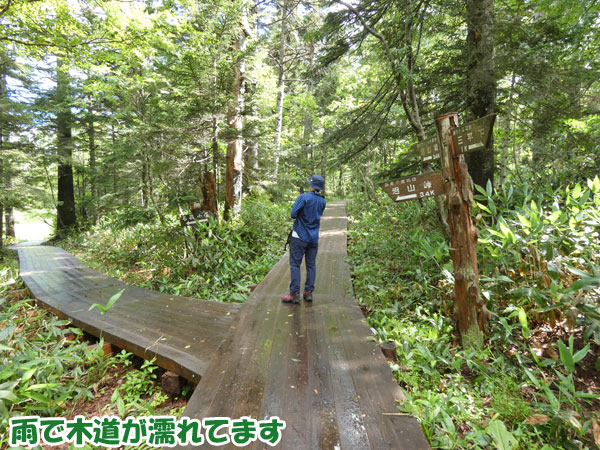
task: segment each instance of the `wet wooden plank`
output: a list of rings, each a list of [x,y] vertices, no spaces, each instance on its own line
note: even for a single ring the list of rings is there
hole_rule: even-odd
[[[238,304],[227,304],[165,294],[127,285],[84,266],[68,252],[55,247],[38,246],[19,248],[20,272],[24,281],[38,302],[60,316],[68,319],[76,326],[117,346],[146,359],[156,358],[156,363],[165,369],[173,371],[196,383],[205,372],[216,349],[228,333],[231,322],[239,309]],[[111,296],[123,289],[123,293],[112,308],[103,315],[97,308],[89,310],[94,303],[105,305]]]

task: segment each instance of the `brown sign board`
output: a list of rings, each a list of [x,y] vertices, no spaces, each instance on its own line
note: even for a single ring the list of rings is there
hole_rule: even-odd
[[[440,158],[440,153],[437,135],[422,142],[420,142],[414,145],[414,149],[420,154],[423,161],[424,162]]]
[[[194,202],[190,204],[190,209],[192,210],[201,209],[202,207],[202,203],[198,202]]]
[[[386,193],[396,202],[412,200],[426,198],[444,194],[444,187],[443,178],[441,172],[430,172],[411,176],[385,182],[379,184]]]
[[[493,125],[495,120],[495,114],[491,114],[463,125],[457,128],[452,130],[452,138],[456,155],[468,153],[486,148],[489,144],[492,134]]]

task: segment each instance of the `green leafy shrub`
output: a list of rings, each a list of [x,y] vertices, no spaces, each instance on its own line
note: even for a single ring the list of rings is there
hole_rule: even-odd
[[[172,294],[220,301],[243,302],[249,293],[249,286],[259,282],[282,255],[287,229],[292,225],[288,217],[290,204],[272,204],[266,196],[248,198],[244,203],[240,218],[224,224],[214,220],[198,224],[197,229],[189,228],[182,229],[177,216],[169,216],[166,225],[158,222],[140,223],[124,228],[114,229],[111,222],[102,223],[88,232],[71,237],[61,245],[74,252],[90,266],[131,284]]]
[[[24,415],[56,416],[65,414],[68,407],[78,401],[93,398],[92,387],[106,373],[111,361],[103,357],[102,344],[90,347],[86,342],[68,341],[64,337],[68,331],[81,336],[81,331],[75,328],[66,328],[68,322],[57,318],[51,314],[36,307],[31,299],[17,300],[10,299],[8,294],[21,284],[20,280],[12,277],[16,272],[16,261],[10,259],[5,267],[0,270],[0,278],[3,284],[0,288],[0,420],[0,446],[7,435],[8,417]]]
[[[511,185],[506,185],[492,193],[491,185],[487,190],[477,187],[480,193],[477,197],[480,214],[494,223],[482,228],[479,241],[480,271],[491,275],[482,277],[482,286],[495,310],[514,304],[522,308],[538,323],[552,323],[564,319],[571,329],[581,326],[585,328],[584,339],[592,338],[600,345],[600,311],[598,307],[600,296],[600,275],[598,261],[600,254],[600,178],[596,178],[587,182],[587,188],[577,184],[573,187],[535,191],[526,183],[515,188]]]

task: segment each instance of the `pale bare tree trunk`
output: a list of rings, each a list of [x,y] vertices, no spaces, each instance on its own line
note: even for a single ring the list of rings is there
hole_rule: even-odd
[[[258,131],[256,124],[256,121],[258,117],[258,109],[256,104],[252,104],[251,110],[250,123],[252,124],[248,131],[250,136],[247,142],[247,148],[244,153],[244,157],[245,179],[247,179],[247,190],[250,190],[251,186],[255,184],[258,180],[259,164],[259,156],[258,141],[257,137]]]
[[[326,178],[326,169],[328,157],[328,146],[326,145],[324,146],[323,147],[322,154],[320,168],[320,175],[324,178]]]
[[[229,140],[227,147],[226,178],[226,195],[224,217],[227,220],[232,217],[238,215],[241,208],[243,167],[243,141],[242,137],[244,101],[245,88],[244,83],[245,63],[241,57],[233,67],[234,73],[232,88],[232,92],[234,100],[229,108],[228,115],[228,125],[232,132],[232,136]],[[244,52],[246,48],[246,31],[242,29],[234,43],[234,54]]]
[[[381,204],[377,194],[374,186],[372,182],[368,176],[364,167],[359,164],[357,167],[361,176],[363,180],[363,183],[368,194],[371,199],[378,205]]]
[[[149,181],[148,183],[149,174],[148,176],[149,168],[144,154],[143,158],[141,178],[142,183],[141,196],[141,204],[144,208],[148,208],[149,186]]]
[[[116,133],[113,122],[111,124],[111,130],[112,152],[113,158],[112,171],[113,193],[117,193],[117,176],[116,155],[116,146],[117,142],[116,137]]]
[[[4,155],[3,146],[4,148],[5,134],[7,131],[2,128],[3,123],[0,121],[0,187],[7,192],[8,192],[4,185],[4,179],[3,175],[4,169],[4,163],[2,159]],[[7,91],[6,76],[4,72],[4,67],[0,67],[2,69],[2,73],[0,75],[0,99],[3,100],[7,97]],[[3,245],[3,229],[4,203],[3,196],[0,196],[0,249]]]
[[[214,111],[212,127],[212,142],[213,164],[213,171],[216,185],[217,189],[217,199],[218,197],[218,186],[219,182],[218,165],[219,156],[218,135],[219,131],[217,113],[216,115],[218,101],[217,96],[218,89],[217,82],[218,77],[217,68],[217,61],[215,56],[213,60],[213,111]]]
[[[274,161],[275,165],[274,174],[274,178],[278,179],[281,148],[281,142],[283,115],[283,109],[285,97],[285,53],[287,26],[288,14],[288,0],[283,0],[283,5],[280,6],[280,19],[281,23],[278,62],[278,93],[276,111],[276,123],[274,147]]]

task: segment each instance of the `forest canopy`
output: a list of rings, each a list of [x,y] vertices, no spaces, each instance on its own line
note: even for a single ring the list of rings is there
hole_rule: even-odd
[[[13,235],[13,209],[43,211],[48,219],[53,218],[57,230],[88,227],[109,214],[124,214],[137,220],[187,211],[191,201],[202,201],[213,214],[237,215],[243,198],[256,189],[275,196],[299,186],[314,172],[328,177],[328,191],[338,194],[371,184],[371,179],[419,171],[421,163],[411,146],[434,133],[432,118],[438,113],[458,111],[463,122],[494,112],[497,116],[493,146],[468,163],[476,183],[484,186],[488,178],[499,185],[512,178],[552,184],[594,178],[600,162],[600,108],[598,76],[599,20],[597,1],[490,1],[310,2],[287,0],[272,2],[192,2],[39,1],[9,0],[0,6],[0,169],[4,234]]]

